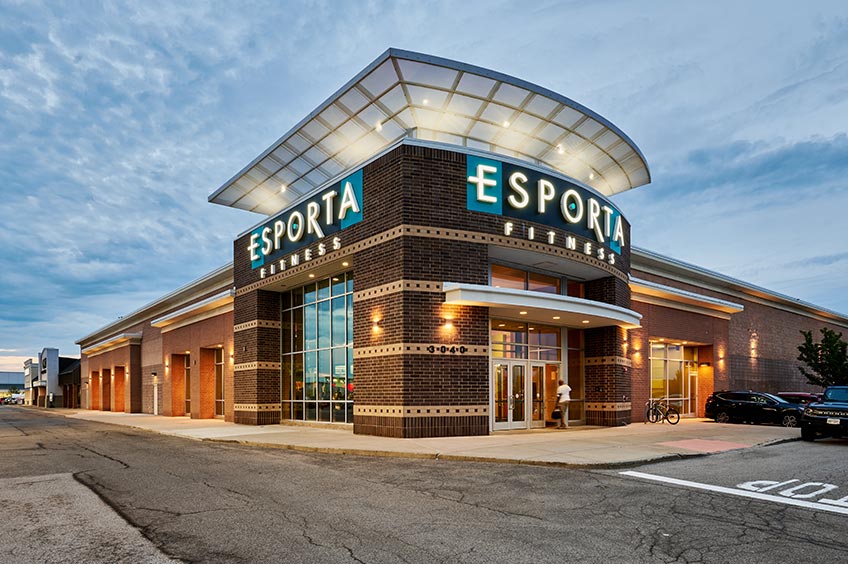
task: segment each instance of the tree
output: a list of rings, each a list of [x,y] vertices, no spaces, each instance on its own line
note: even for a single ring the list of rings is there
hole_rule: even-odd
[[[804,337],[804,343],[798,346],[799,353],[798,360],[806,364],[807,368],[799,365],[799,370],[807,379],[810,384],[825,387],[831,385],[848,385],[848,343],[842,339],[842,334],[826,328],[821,329],[822,338],[820,343],[814,342],[812,331],[800,331]]]
[[[19,389],[15,385],[11,386],[9,390],[10,394],[17,394],[19,393]]]

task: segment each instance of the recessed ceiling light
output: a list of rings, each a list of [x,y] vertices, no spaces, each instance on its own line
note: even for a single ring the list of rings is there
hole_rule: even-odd
[[[343,263],[342,261],[342,266],[346,267],[349,266],[349,262],[345,261]]]
[[[553,316],[554,321],[555,320],[559,320],[560,318],[560,316]]]
[[[529,327],[529,331],[533,331],[534,329],[533,327]]]
[[[383,127],[382,123],[378,121],[375,127],[376,131],[382,131]]]
[[[688,341],[684,341],[681,343],[685,345],[688,344]]]
[[[594,180],[595,176],[594,173],[590,173],[589,175],[589,179],[592,180]]]
[[[522,315],[526,315],[527,313],[527,311],[520,311],[519,314]]]
[[[557,152],[558,154],[562,155],[564,152],[562,145],[558,145],[556,146]]]
[[[423,98],[423,105],[429,105],[429,100],[425,98],[424,100]]]
[[[511,124],[510,123],[509,121],[504,121],[503,123],[503,127],[505,128],[509,128]]]
[[[591,322],[588,320],[582,320],[582,324],[588,324]]]
[[[311,273],[307,276],[309,276],[309,278],[314,278],[315,276],[315,275]]]
[[[280,193],[284,193],[286,191],[287,187],[285,184],[281,184],[280,187]]]
[[[506,325],[503,323],[501,323],[497,326],[499,327],[503,327]]]

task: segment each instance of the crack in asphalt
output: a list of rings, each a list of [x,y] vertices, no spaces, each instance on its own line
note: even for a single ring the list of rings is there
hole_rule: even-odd
[[[399,485],[395,483],[364,478],[366,482],[377,485],[394,487],[394,488],[427,496],[436,499],[492,512],[503,516],[512,517],[523,517],[542,522],[546,519],[528,513],[512,512],[495,508],[476,502],[465,501],[466,495],[463,493],[458,500],[431,490],[436,488],[423,489],[411,486],[408,484]]]
[[[119,464],[125,469],[129,469],[130,465],[118,459],[104,453],[99,452],[91,448],[77,443],[76,446],[81,449],[92,453],[98,456],[109,460]]]

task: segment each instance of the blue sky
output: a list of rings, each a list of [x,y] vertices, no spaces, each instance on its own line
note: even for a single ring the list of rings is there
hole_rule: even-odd
[[[206,197],[389,46],[418,51],[486,67],[550,88],[600,113],[626,132],[642,149],[652,169],[653,183],[615,198],[633,225],[634,244],[848,314],[848,260],[843,219],[848,206],[848,4],[841,2],[460,2],[169,2],[6,2],[0,11],[0,370],[14,370],[45,346],[57,346],[64,355],[77,356],[76,339],[231,260],[232,238],[260,219],[253,214],[209,204]]]

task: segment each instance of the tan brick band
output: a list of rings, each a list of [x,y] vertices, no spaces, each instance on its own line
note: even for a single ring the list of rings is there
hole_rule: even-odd
[[[367,406],[354,405],[354,416],[373,416],[403,418],[436,417],[488,416],[489,410],[487,405],[441,406]]]
[[[562,257],[601,269],[622,280],[629,283],[628,275],[613,266],[590,255],[541,242],[512,237],[462,230],[436,228],[432,227],[403,225],[403,235],[410,236],[445,239],[490,244],[506,247],[524,249]]]
[[[277,329],[281,328],[281,322],[277,321],[265,320],[253,320],[248,322],[242,323],[234,326],[234,332],[239,332],[245,330],[256,328],[270,328]]]
[[[632,367],[632,361],[626,357],[618,356],[606,356],[602,357],[589,357],[585,359],[585,366],[618,365],[628,367]]]
[[[283,271],[277,273],[238,289],[235,295],[241,295],[311,270],[315,267],[341,259],[359,251],[369,248],[400,237],[403,233],[402,225],[355,243],[347,245],[342,241],[342,248],[336,251],[332,251],[321,257],[318,257],[294,267],[290,267]]]
[[[359,251],[373,247],[403,236],[443,239],[493,245],[528,250],[566,258],[601,269],[622,280],[629,283],[628,275],[614,267],[589,255],[542,242],[525,240],[520,238],[471,231],[411,225],[401,225],[355,243],[345,244],[342,239],[342,248],[272,275],[237,289],[236,295],[241,295],[311,270],[316,267],[341,259]]]
[[[270,370],[280,370],[281,366],[281,362],[259,362],[257,361],[253,362],[236,364],[233,370],[237,372],[241,371],[245,371],[265,369]]]
[[[277,404],[270,403],[272,404],[234,404],[234,411],[250,411],[254,412],[277,411],[281,411],[281,404],[277,403]]]
[[[489,356],[489,346],[448,343],[397,343],[379,346],[359,348],[354,349],[354,358],[368,358],[401,355],[478,356]]]
[[[584,405],[585,410],[590,411],[602,411],[606,412],[631,411],[632,407],[631,402],[586,402]]]
[[[441,293],[443,289],[443,282],[415,280],[402,280],[404,279],[355,292],[354,299],[357,302],[403,291],[411,291]]]

